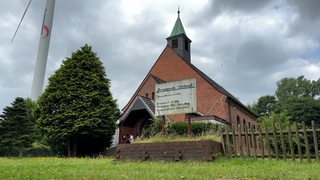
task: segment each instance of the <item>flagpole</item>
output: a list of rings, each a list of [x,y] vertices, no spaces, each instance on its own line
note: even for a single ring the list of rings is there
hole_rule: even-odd
[[[44,79],[46,68],[48,53],[50,42],[51,32],[53,21],[55,2],[55,0],[47,0],[43,18],[42,27],[39,44],[37,57],[34,74],[32,87],[31,94],[31,99],[36,101],[41,94],[43,89]]]

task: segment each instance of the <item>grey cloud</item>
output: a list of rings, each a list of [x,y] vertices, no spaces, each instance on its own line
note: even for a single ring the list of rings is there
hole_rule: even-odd
[[[320,13],[319,9],[320,5],[320,1],[316,0],[302,0],[304,1],[298,0],[287,0],[287,3],[297,10],[297,11],[300,15],[301,16],[308,19],[319,19],[320,17]]]
[[[249,12],[254,12],[258,11],[263,8],[269,3],[273,0],[240,0],[242,1],[234,0],[224,0],[222,1],[218,0],[214,0],[212,1],[211,2],[211,7],[212,13],[219,13],[223,11],[237,11],[251,13]]]
[[[313,65],[319,67],[319,39],[313,38],[319,33],[318,26],[319,13],[316,9],[318,5],[317,1],[296,1],[269,0],[265,1],[252,0],[242,1],[235,0],[219,1],[209,1],[202,6],[196,7],[190,12],[185,7],[181,17],[187,33],[192,41],[192,62],[200,69],[240,99],[244,104],[253,102],[263,95],[273,93],[275,86],[278,77],[302,74],[318,74],[306,72],[306,68],[296,67],[302,64],[296,61],[303,61],[307,65]],[[63,60],[86,43],[90,45],[100,58],[106,68],[107,75],[111,80],[111,89],[121,109],[129,99],[166,46],[166,38],[170,34],[166,28],[169,20],[176,20],[176,7],[170,9],[170,13],[167,7],[173,5],[169,3],[162,6],[143,7],[142,11],[131,17],[134,22],[128,23],[123,9],[119,1],[105,1],[69,0],[67,1],[56,1],[53,32],[51,41],[47,68],[46,79],[54,73]],[[40,29],[45,1],[35,0],[32,3],[14,43],[9,43],[20,17],[28,1],[0,1],[0,20],[9,20],[0,22],[1,37],[0,35],[0,108],[11,103],[18,96],[26,97],[30,94],[34,65],[37,52],[40,33]],[[288,16],[282,20],[283,26],[273,26],[275,29],[257,29],[258,33],[248,28],[239,20],[238,16],[247,17],[267,16],[273,18],[284,18],[280,16],[274,17],[273,14],[279,12]],[[234,20],[229,27],[222,27],[214,22],[222,15],[227,15]],[[292,20],[293,16],[298,18]],[[184,6],[188,6],[187,1]],[[252,21],[248,17],[247,21]],[[273,6],[277,6],[276,10]],[[170,24],[170,28],[174,25]]]
[[[210,3],[202,9],[198,15],[191,19],[191,22],[196,25],[201,26],[207,23],[208,23],[214,18],[220,14],[225,13],[230,13],[235,15],[235,16],[240,13],[241,14],[249,14],[256,13],[263,9],[268,5],[275,2],[273,0],[224,0],[213,0],[208,2]]]
[[[307,36],[312,36],[312,38],[315,36],[319,36],[320,34],[319,28],[320,24],[320,11],[319,9],[320,5],[320,1],[316,0],[306,0],[302,1],[298,0],[287,0],[288,5],[292,7],[293,11],[297,14],[293,17],[295,17],[292,22],[291,26],[290,31],[293,35],[297,34],[301,34]]]

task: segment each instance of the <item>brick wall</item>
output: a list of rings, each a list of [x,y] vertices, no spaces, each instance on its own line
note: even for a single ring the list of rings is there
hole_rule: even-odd
[[[166,48],[155,64],[151,69],[150,74],[152,74],[167,82],[195,78],[197,83],[197,98],[198,112],[199,112],[205,115],[215,115],[223,119],[229,119],[228,112],[226,105],[226,96],[215,89],[188,64],[181,59],[171,48]],[[184,115],[174,116],[169,118],[176,122],[179,121],[184,121]],[[144,94],[147,92],[143,92],[143,88],[138,94]]]
[[[129,139],[130,134],[133,135],[136,133],[134,128],[127,127],[123,126],[120,126],[119,129],[119,135],[120,135],[119,139],[119,143],[127,143]]]
[[[152,143],[145,143],[123,144],[118,144],[116,152],[116,160],[139,160],[162,161],[172,161],[189,160],[212,161],[218,155],[222,154],[221,143],[216,142],[211,140],[204,141],[200,141],[178,142]]]
[[[231,100],[225,95],[213,87],[197,72],[188,64],[178,56],[174,50],[168,47],[166,47],[163,52],[153,66],[150,71],[141,84],[133,98],[129,101],[128,105],[124,108],[124,112],[120,118],[121,121],[126,114],[135,96],[139,95],[144,96],[148,95],[149,98],[152,98],[152,93],[154,92],[155,86],[158,83],[149,75],[151,74],[159,78],[164,81],[168,82],[182,80],[191,78],[195,78],[197,83],[197,98],[198,112],[206,116],[214,115],[229,122],[233,125],[237,125],[237,119],[240,119],[241,125],[244,124],[257,127],[256,119],[247,109],[241,106],[235,102]],[[178,114],[176,115],[169,115],[168,118],[174,122],[180,122],[185,121],[185,114]]]
[[[238,120],[239,118],[241,127],[243,127],[245,122],[245,126],[248,125],[248,127],[252,128],[257,129],[258,125],[258,124],[256,121],[256,117],[255,117],[250,113],[242,107],[235,103],[231,101],[229,103],[231,120],[232,126],[237,126],[237,118]]]

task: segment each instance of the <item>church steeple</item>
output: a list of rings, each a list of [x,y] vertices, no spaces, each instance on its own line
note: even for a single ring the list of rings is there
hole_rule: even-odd
[[[173,29],[169,37],[175,36],[181,34],[186,34],[180,18],[180,11],[178,8],[178,16]]]
[[[191,41],[187,36],[181,21],[180,16],[180,11],[178,8],[178,16],[172,31],[170,35],[167,39],[167,45],[172,48],[173,48],[175,52],[183,58],[186,62],[190,63],[191,61],[190,55],[191,47],[190,48]]]

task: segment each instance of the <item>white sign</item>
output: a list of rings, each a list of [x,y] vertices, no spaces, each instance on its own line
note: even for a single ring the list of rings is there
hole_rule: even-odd
[[[157,84],[155,88],[156,95],[155,100],[155,115],[157,116],[173,114],[192,113],[197,112],[196,88],[196,79],[188,79],[186,80],[178,81],[165,83],[161,84]]]

